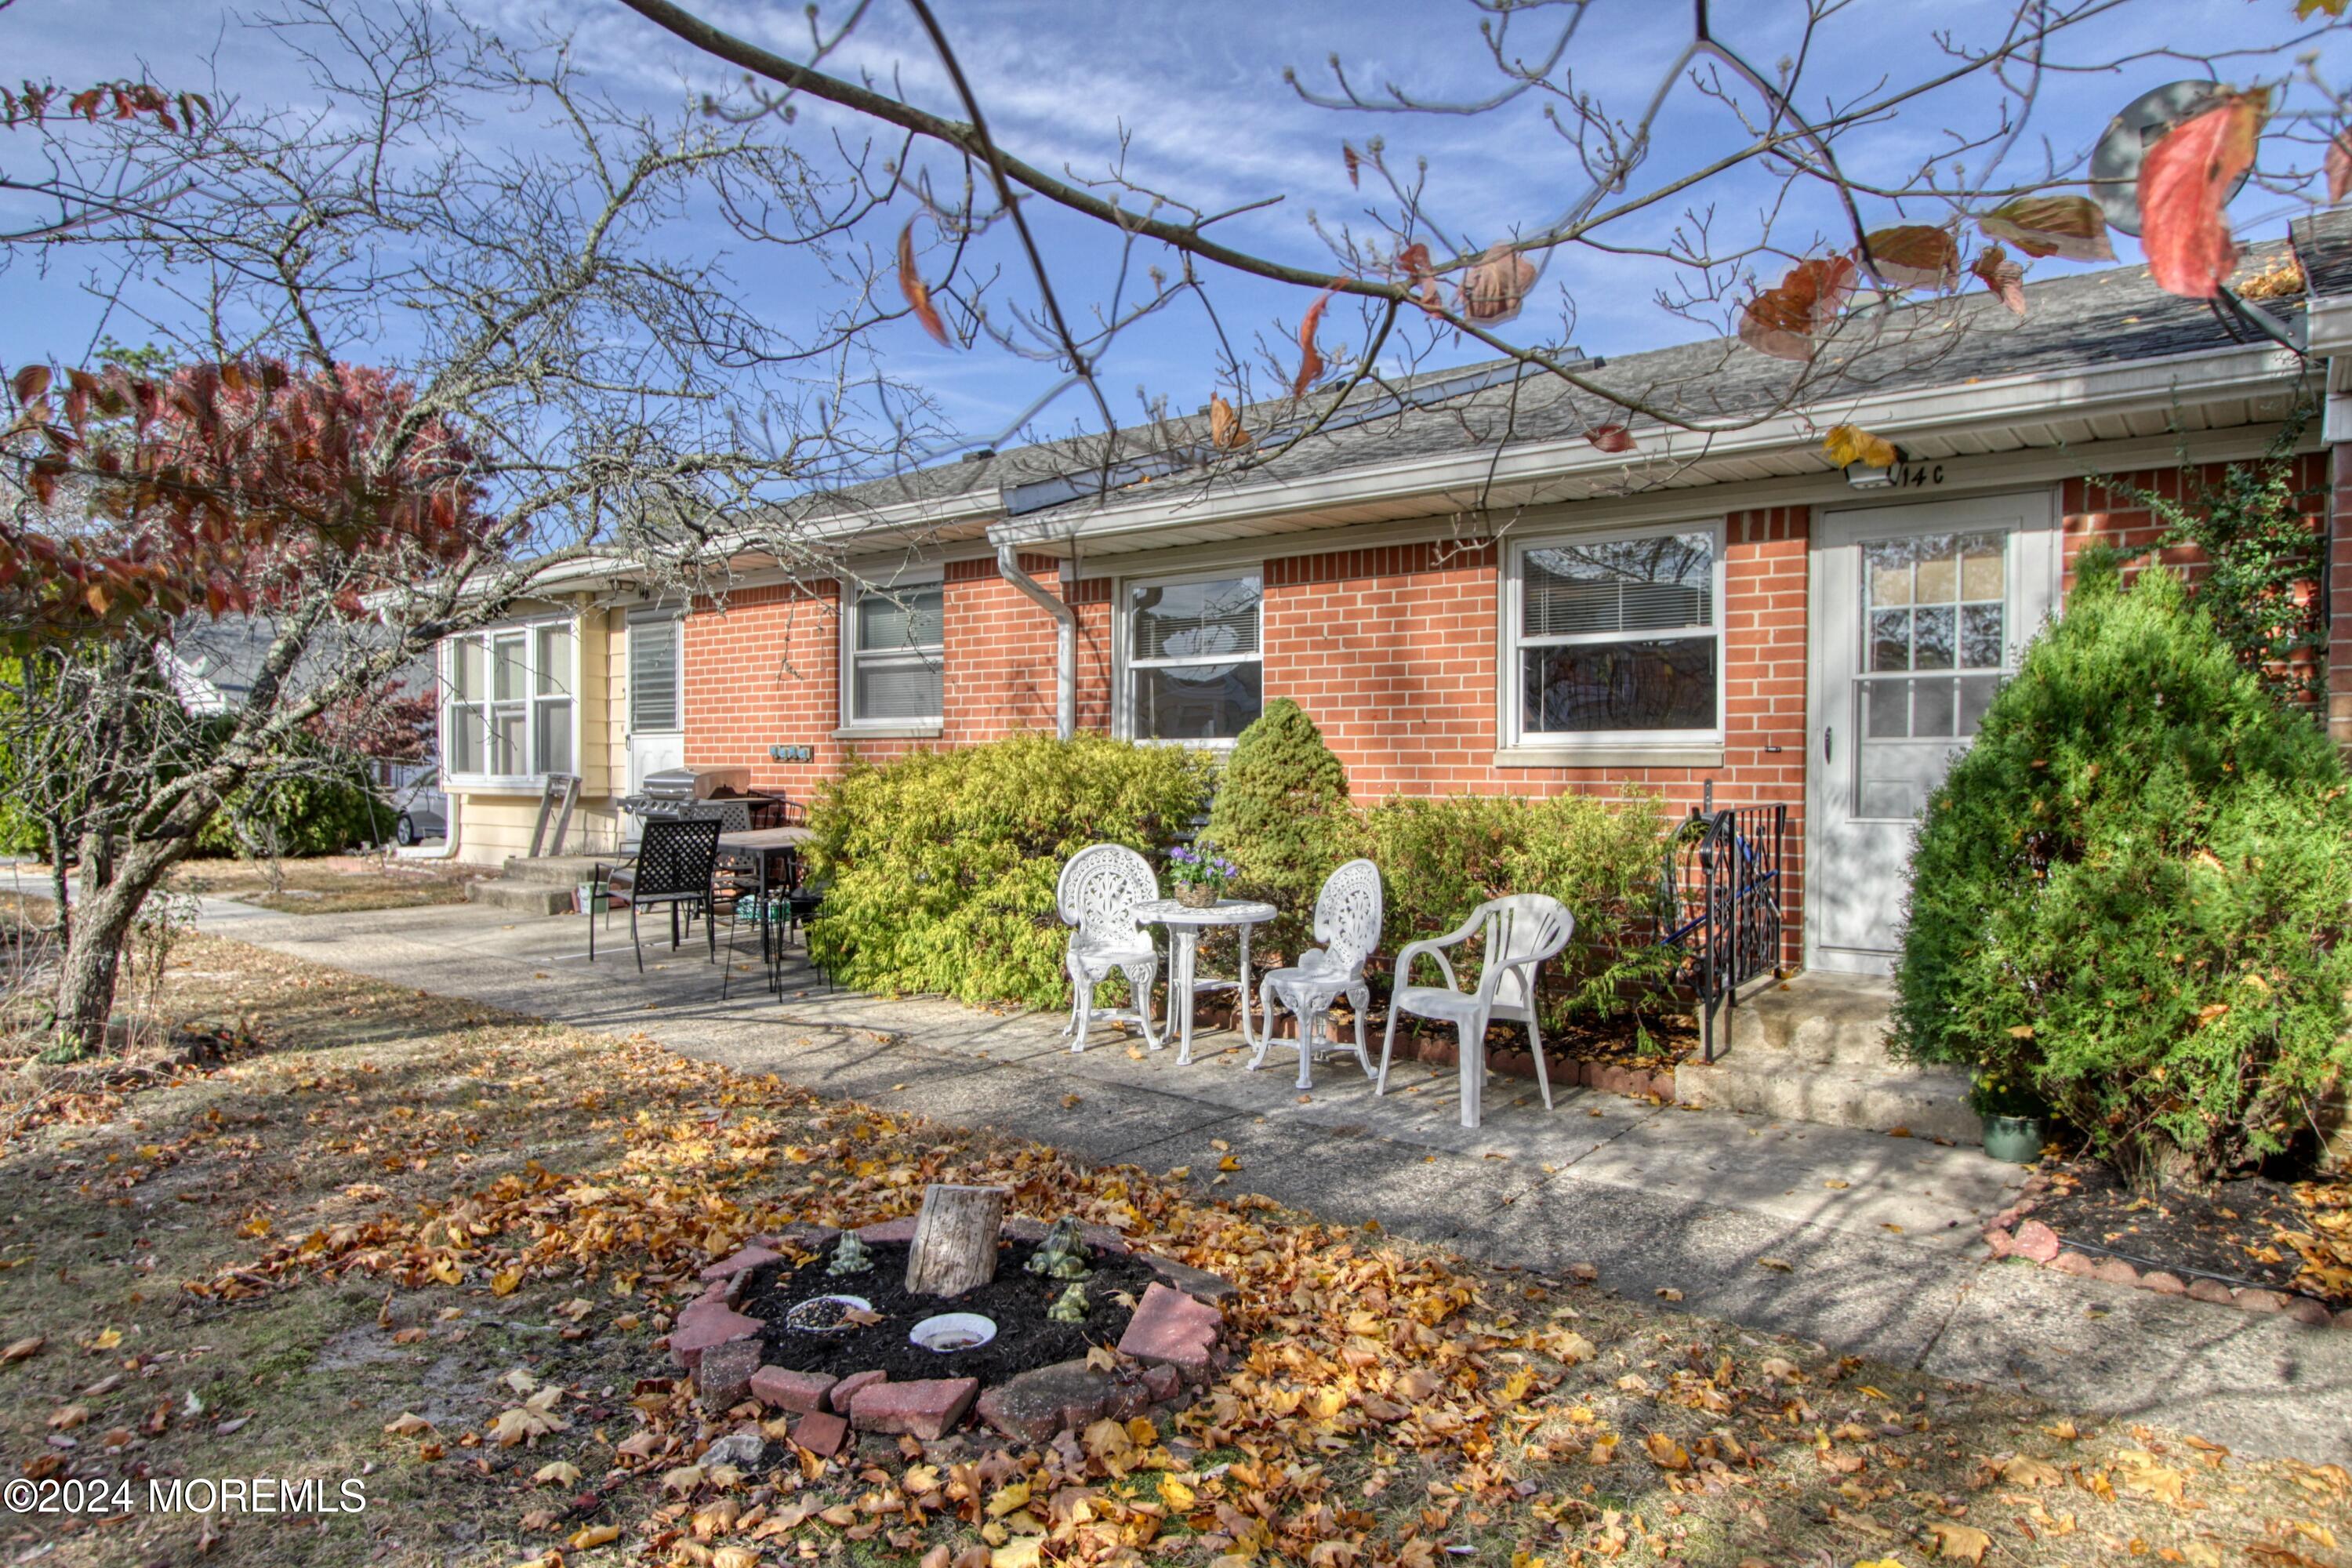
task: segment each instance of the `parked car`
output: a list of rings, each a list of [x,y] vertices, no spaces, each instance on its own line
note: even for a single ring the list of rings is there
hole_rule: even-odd
[[[396,813],[393,838],[401,847],[414,846],[429,839],[447,837],[447,806],[446,795],[440,787],[437,763],[379,763],[380,781]]]

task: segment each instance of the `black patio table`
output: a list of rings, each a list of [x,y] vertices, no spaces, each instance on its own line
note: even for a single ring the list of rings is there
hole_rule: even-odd
[[[772,892],[791,892],[800,886],[799,849],[815,837],[811,829],[798,825],[723,833],[718,841],[721,861],[737,869],[749,868],[753,872],[755,908],[759,910],[762,963],[767,966],[772,990],[780,983],[776,974],[781,964],[782,931],[773,931],[770,915]]]

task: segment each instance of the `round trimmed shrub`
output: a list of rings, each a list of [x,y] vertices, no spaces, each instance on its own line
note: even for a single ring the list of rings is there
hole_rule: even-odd
[[[934,993],[972,1003],[1016,1002],[1042,1007],[1066,1005],[1066,932],[1055,908],[1055,887],[1064,860],[1092,842],[1118,842],[1143,852],[1159,872],[1161,851],[1201,809],[1210,783],[1208,759],[1185,748],[1140,746],[1091,735],[1063,742],[1044,735],[1024,735],[980,746],[910,753],[877,766],[857,766],[825,787],[812,812],[811,876],[826,886],[821,912],[809,930],[811,955],[844,984],[881,994]]]
[[[2317,1125],[2321,1101],[2352,1062],[2347,1032],[2352,956],[2344,941],[2352,899],[2352,799],[2336,750],[2312,718],[2285,710],[2238,662],[2172,573],[2151,568],[2126,591],[2114,556],[2086,553],[2066,614],[2039,637],[1986,714],[1977,741],[1930,799],[1917,841],[1900,968],[1895,1048],[1912,1059],[1966,1064],[2028,1081],[2136,1186],[2207,1179],[2287,1147]]]
[[[1281,913],[1260,932],[1267,946],[1293,955],[1310,944],[1314,901],[1326,877],[1346,859],[1349,791],[1345,769],[1307,712],[1293,700],[1277,698],[1265,704],[1260,716],[1242,731],[1220,774],[1204,836],[1233,858],[1242,873],[1234,895],[1271,901]]]

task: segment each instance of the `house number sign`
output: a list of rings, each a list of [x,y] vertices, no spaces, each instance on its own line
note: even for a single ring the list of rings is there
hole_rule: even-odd
[[[772,761],[785,763],[809,763],[814,760],[814,749],[813,745],[803,744],[773,744],[768,749]]]
[[[1903,463],[1895,468],[1891,476],[1892,487],[1901,489],[1930,488],[1942,485],[1946,479],[1945,464],[1938,463]]]

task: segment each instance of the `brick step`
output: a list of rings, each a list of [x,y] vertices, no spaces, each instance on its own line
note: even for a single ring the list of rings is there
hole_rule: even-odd
[[[572,886],[533,881],[498,879],[478,879],[467,885],[467,900],[530,915],[550,916],[571,912],[575,900]]]

